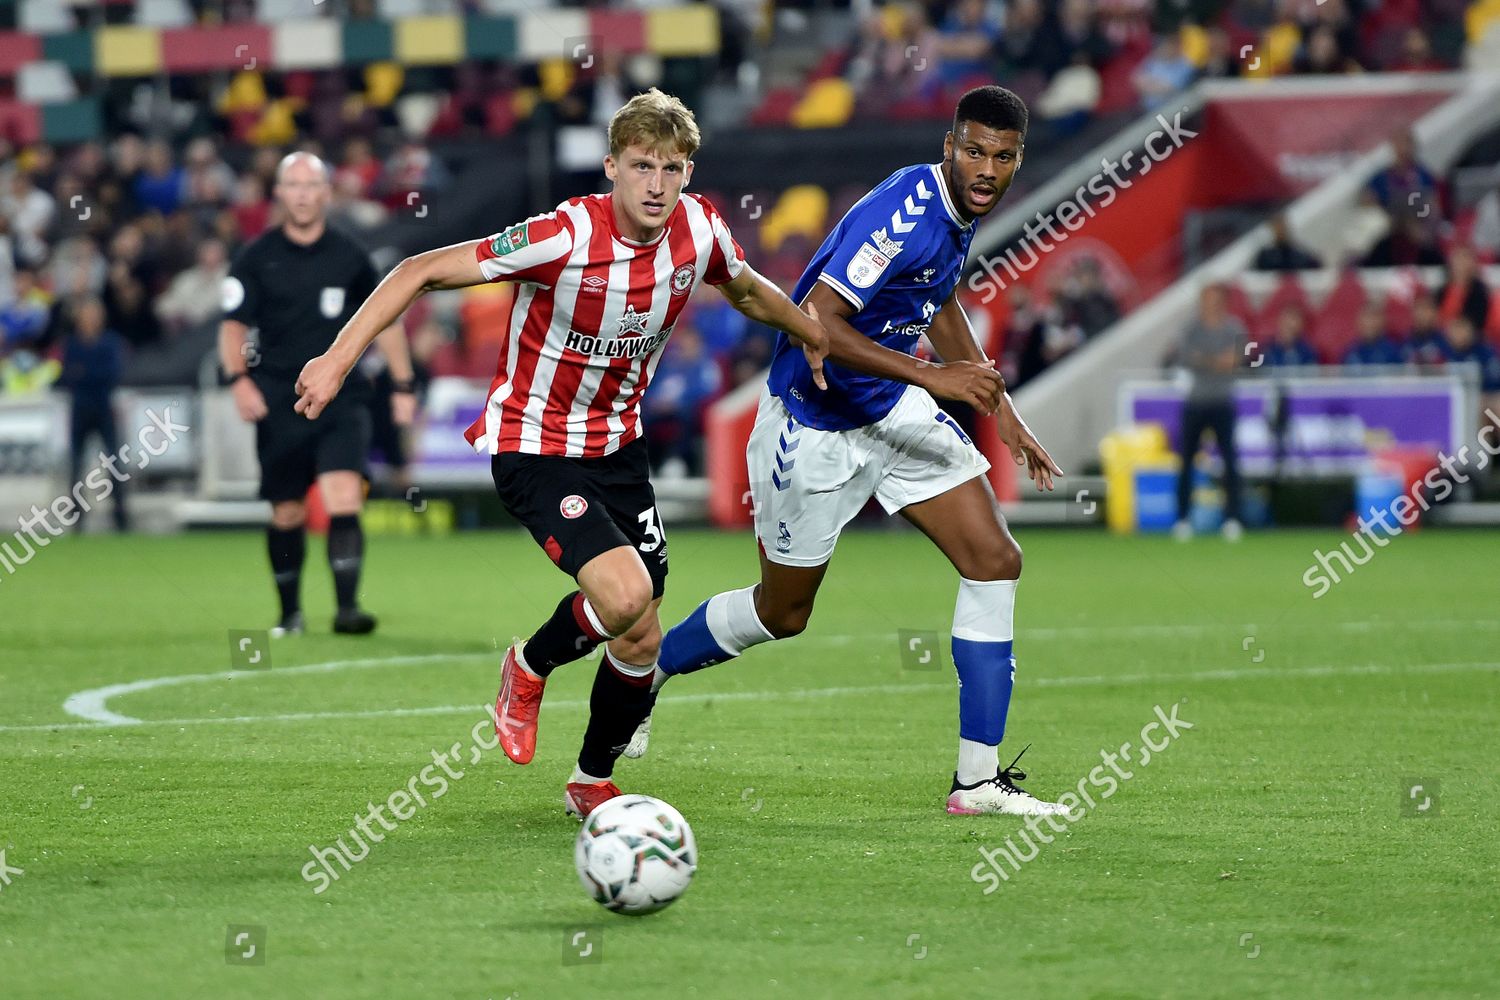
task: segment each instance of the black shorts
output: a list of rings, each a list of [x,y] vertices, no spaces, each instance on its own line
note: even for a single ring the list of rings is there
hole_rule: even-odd
[[[506,508],[528,531],[558,567],[575,578],[583,565],[606,551],[625,545],[635,546],[651,577],[654,597],[662,597],[668,569],[667,545],[650,478],[645,440],[637,439],[613,454],[595,459],[508,453],[492,456],[492,473],[497,491]]]
[[[267,380],[256,382],[265,398],[269,413],[257,425],[257,450],[261,471],[260,497],[272,503],[303,499],[320,474],[336,471],[353,471],[366,476],[366,464],[371,438],[371,420],[367,403],[362,397],[352,396],[346,400],[342,394],[314,421],[294,412],[296,396],[293,384]]]

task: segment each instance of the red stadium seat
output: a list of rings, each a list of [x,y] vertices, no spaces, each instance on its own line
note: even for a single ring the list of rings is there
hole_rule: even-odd
[[[783,87],[770,90],[750,118],[750,124],[757,126],[784,126],[789,123],[791,112],[801,98],[802,92],[801,88]]]
[[[1392,291],[1387,294],[1384,301],[1386,329],[1390,336],[1399,341],[1405,341],[1409,336],[1413,323],[1412,298],[1403,291]]]
[[[1286,305],[1294,305],[1302,309],[1304,313],[1312,312],[1306,293],[1297,277],[1291,274],[1282,275],[1278,285],[1262,304],[1250,332],[1263,337],[1271,337],[1275,331],[1277,315]]]
[[[1309,341],[1324,363],[1337,363],[1358,337],[1358,316],[1366,303],[1366,294],[1355,270],[1347,269],[1341,274],[1337,284],[1314,314],[1310,324]]]
[[[1225,285],[1226,300],[1228,311],[1241,320],[1248,330],[1254,330],[1256,326],[1257,313],[1247,294],[1239,284],[1231,283]]]

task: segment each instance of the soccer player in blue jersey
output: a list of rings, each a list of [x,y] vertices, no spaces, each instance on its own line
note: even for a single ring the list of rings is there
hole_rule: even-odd
[[[1012,619],[1022,558],[984,477],[990,465],[933,397],[962,401],[998,418],[1001,438],[1039,489],[1051,489],[1059,469],[1019,416],[992,361],[985,358],[955,294],[976,224],[1004,195],[1022,161],[1028,111],[1015,93],[990,85],[964,94],[944,143],[942,163],[911,166],[894,173],[853,207],[819,248],[792,295],[818,315],[831,334],[826,390],[818,389],[798,347],[781,336],[747,451],[761,552],[761,583],[712,597],[665,635],[653,684],[734,658],[756,644],[797,635],[805,629],[841,530],[874,495],[889,514],[898,512],[933,540],[960,576],[951,651],[959,679],[959,760],[947,803],[948,813],[1056,814],[1065,811],[1016,787],[1025,775],[1012,763],[1002,770],[998,757],[1013,686]],[[645,718],[625,754],[644,754],[652,721]],[[923,363],[913,356],[923,333],[944,363]]]

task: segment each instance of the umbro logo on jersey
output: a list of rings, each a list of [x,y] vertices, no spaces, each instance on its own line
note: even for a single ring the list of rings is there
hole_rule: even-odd
[[[608,286],[608,279],[597,275],[590,275],[582,279],[581,283],[585,292],[601,293]]]
[[[652,312],[637,312],[633,305],[627,304],[626,310],[619,319],[619,337],[626,337],[632,335],[645,335],[652,316]]]

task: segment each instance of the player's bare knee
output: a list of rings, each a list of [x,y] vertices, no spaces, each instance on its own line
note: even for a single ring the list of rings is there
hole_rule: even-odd
[[[646,579],[642,581],[617,581],[603,593],[589,597],[606,630],[614,635],[623,635],[630,631],[648,610],[653,599],[650,581]]]
[[[272,526],[280,530],[288,530],[302,527],[306,520],[306,513],[305,504],[299,501],[273,503],[271,520]]]
[[[1004,543],[988,546],[982,550],[972,553],[961,573],[965,578],[978,581],[1017,580],[1021,574],[1023,561],[1021,547],[1012,539],[1007,539]]]
[[[805,606],[774,609],[762,616],[762,624],[777,640],[795,637],[805,631],[808,626],[812,611],[812,606]]]
[[[662,634],[659,628],[655,628],[638,636],[628,634],[611,645],[611,653],[627,664],[642,665],[654,663],[658,659],[662,638]]]

